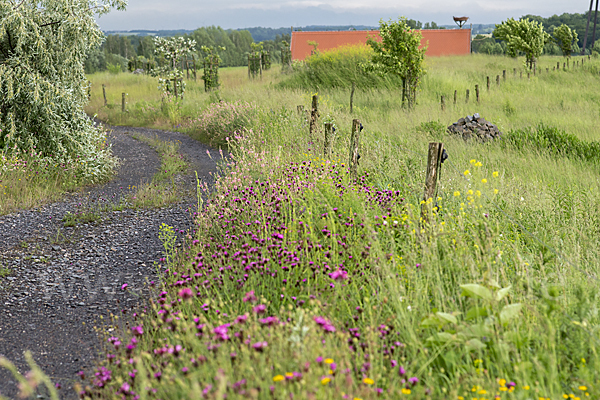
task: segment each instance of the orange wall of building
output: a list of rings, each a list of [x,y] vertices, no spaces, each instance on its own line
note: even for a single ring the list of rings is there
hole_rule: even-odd
[[[333,49],[337,47],[346,45],[365,44],[368,36],[378,37],[379,31],[325,31],[319,32],[297,31],[293,31],[291,40],[292,60],[303,60],[311,54],[312,46],[307,43],[310,41],[318,42],[318,51],[325,51]],[[471,29],[453,29],[451,30],[421,30],[422,36],[422,46],[427,45],[426,56],[459,55],[470,54],[471,46]]]

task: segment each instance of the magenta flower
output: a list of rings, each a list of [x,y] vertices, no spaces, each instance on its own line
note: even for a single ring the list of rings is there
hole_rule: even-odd
[[[345,271],[341,269],[337,269],[337,270],[329,274],[330,278],[337,281],[338,280],[346,280],[348,277],[348,273]]]
[[[179,297],[183,300],[185,301],[190,299],[193,297],[193,293],[191,289],[186,287],[186,288],[181,289],[178,293]]]
[[[121,287],[121,290],[126,290],[128,286],[129,285],[125,283],[125,285],[124,283]]]
[[[137,336],[142,336],[143,334],[143,330],[142,326],[138,326],[131,328],[134,335]]]
[[[241,315],[237,317],[235,317],[237,318],[233,321],[237,324],[245,323],[247,320],[247,315]]]
[[[413,386],[415,386],[419,381],[420,380],[416,377],[413,377],[409,378],[408,382]]]
[[[253,312],[257,314],[261,314],[265,312],[266,310],[266,306],[262,304],[258,305],[253,308]]]
[[[252,302],[252,303],[257,301],[257,298],[254,293],[254,290],[253,290],[249,292],[247,292],[244,296],[243,301],[246,302]]]
[[[260,322],[264,325],[270,326],[277,325],[279,322],[278,318],[274,316],[271,316],[260,320]]]
[[[253,344],[252,347],[256,350],[260,352],[262,352],[268,345],[269,344],[265,341],[260,342],[260,341],[258,342]]]

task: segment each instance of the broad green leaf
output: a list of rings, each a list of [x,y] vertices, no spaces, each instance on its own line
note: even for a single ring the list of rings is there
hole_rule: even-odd
[[[454,335],[451,334],[447,332],[441,332],[439,333],[434,335],[426,339],[426,341],[435,344],[444,344],[454,340]]]
[[[440,321],[435,315],[431,315],[427,317],[420,323],[421,327],[437,327],[440,325]]]
[[[442,312],[437,312],[435,315],[437,316],[439,320],[443,322],[447,322],[455,324],[457,324],[457,319],[454,315]]]
[[[478,284],[465,284],[460,286],[464,292],[463,294],[470,297],[475,297],[490,301],[492,300],[492,292],[485,287]]]
[[[488,310],[486,307],[474,306],[469,309],[466,314],[466,319],[469,320],[488,316]]]
[[[503,299],[509,292],[512,286],[508,286],[508,287],[502,289],[497,292],[496,293],[496,300],[499,301]]]
[[[511,320],[518,316],[522,308],[522,304],[520,303],[514,303],[516,304],[511,304],[504,307],[500,313],[500,321],[503,325],[507,323]]]
[[[466,342],[466,346],[468,350],[475,350],[475,351],[484,349],[487,346],[478,339],[472,339]]]

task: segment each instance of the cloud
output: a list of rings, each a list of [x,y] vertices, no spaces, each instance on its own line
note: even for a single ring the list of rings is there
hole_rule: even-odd
[[[98,21],[102,29],[108,30],[159,29],[194,29],[202,26],[217,25],[227,29],[260,26],[278,28],[284,26],[327,25],[377,25],[380,19],[396,18],[401,15],[423,21],[433,21],[442,25],[453,24],[452,16],[468,16],[473,24],[497,23],[509,17],[517,18],[526,14],[533,14],[545,16],[567,12],[586,12],[586,4],[577,4],[556,0],[503,0],[499,1],[477,0],[459,0],[455,1],[439,0],[395,0],[378,0],[377,2],[361,0],[287,0],[282,1],[270,0],[243,1],[235,0],[206,1],[186,0],[130,0],[127,11],[123,12],[114,11],[102,17]]]

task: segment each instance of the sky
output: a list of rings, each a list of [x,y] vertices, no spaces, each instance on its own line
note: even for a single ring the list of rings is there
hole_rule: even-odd
[[[114,11],[97,19],[102,30],[138,30],[195,29],[199,27],[213,25],[228,29],[263,26],[273,28],[314,25],[366,25],[377,26],[380,19],[396,18],[401,15],[424,22],[434,21],[439,25],[453,24],[452,16],[468,16],[472,24],[483,24],[498,23],[509,17],[517,18],[526,14],[533,14],[547,17],[554,14],[585,12],[589,7],[588,1],[530,0],[367,0],[334,0],[330,1],[314,0],[252,0],[248,1],[234,0],[130,0],[126,11]]]

